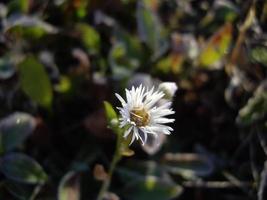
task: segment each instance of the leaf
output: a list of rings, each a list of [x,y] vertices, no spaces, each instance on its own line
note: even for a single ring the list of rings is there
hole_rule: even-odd
[[[118,79],[129,78],[132,74],[139,66],[139,64],[140,64],[138,59],[134,57],[130,57],[127,51],[127,48],[125,44],[121,42],[116,42],[112,47],[109,53],[108,60],[112,70],[112,73],[115,79]]]
[[[194,179],[198,176],[206,176],[212,173],[214,169],[214,166],[211,160],[208,159],[208,157],[197,154],[183,153],[171,154],[173,153],[168,153],[164,156],[163,161],[163,166],[166,170],[172,174],[177,175],[179,175],[187,179]]]
[[[19,72],[22,90],[34,101],[40,105],[44,107],[49,108],[51,105],[53,97],[52,88],[51,83],[43,65],[36,60],[37,59],[32,56],[28,56],[24,61],[19,64]]]
[[[71,83],[72,85],[70,78],[67,76],[62,75],[60,78],[60,79],[59,83],[55,85],[55,89],[57,92],[65,94],[66,93],[70,92],[72,86]]]
[[[60,184],[58,190],[58,200],[79,200],[80,198],[80,176],[76,173],[78,172],[70,171],[64,176],[60,182]]]
[[[7,79],[13,76],[15,73],[16,72],[15,67],[11,60],[9,56],[4,56],[0,58],[0,79]]]
[[[259,46],[255,47],[250,50],[251,52],[250,51],[250,56],[252,60],[253,61],[264,65],[267,66],[267,47],[265,46]]]
[[[263,119],[267,112],[267,93],[265,89],[266,82],[263,82],[254,93],[252,97],[248,100],[246,105],[244,107],[240,109],[238,115],[236,119],[237,123],[243,125],[249,125],[259,120]]]
[[[45,22],[38,18],[33,16],[23,15],[11,15],[7,20],[5,25],[4,27],[4,31],[10,33],[8,34],[13,33],[13,34],[22,36],[23,38],[34,39],[38,39],[42,37],[43,35],[48,34],[54,34],[58,33],[58,29],[51,25],[46,22]]]
[[[28,12],[29,7],[30,3],[30,0],[11,0],[8,4],[8,9],[9,13],[15,12],[19,12],[24,13]]]
[[[88,12],[87,13],[87,8],[90,1],[86,0],[80,0],[75,2],[74,0],[75,12],[76,10],[76,16],[81,19],[85,17]]]
[[[117,120],[117,115],[115,111],[110,103],[106,101],[104,101],[104,104],[106,116],[108,123],[112,123],[112,121]]]
[[[32,196],[34,189],[36,186],[25,184],[17,183],[13,181],[9,180],[5,181],[4,180],[4,185],[6,188],[12,195],[21,200],[30,200]]]
[[[132,35],[127,32],[123,29],[119,27],[115,27],[114,35],[116,40],[116,43],[120,43],[124,45],[127,56],[131,59],[135,59],[142,60],[144,56],[143,48],[142,47],[139,38],[134,35]]]
[[[233,22],[240,13],[240,10],[235,5],[232,1],[224,0],[220,0],[218,1],[214,1],[211,9],[207,10],[207,13],[205,17],[201,20],[200,25],[204,27],[202,28],[208,28],[214,23],[220,21],[229,22]]]
[[[8,116],[0,121],[0,145],[1,152],[5,152],[13,150],[15,148],[23,143],[27,138],[34,130],[36,126],[36,122],[34,118],[30,115],[26,113],[23,113],[17,112]]]
[[[96,54],[99,52],[100,48],[100,36],[99,34],[94,28],[87,24],[83,23],[80,23],[76,25],[76,30],[80,33],[81,39],[84,45],[87,49],[87,51],[91,54]]]
[[[222,59],[227,52],[231,44],[232,36],[232,25],[231,23],[227,23],[223,26],[216,32],[214,34],[209,40],[206,45],[201,52],[198,59],[199,63],[199,65],[208,68],[212,69],[212,68],[216,63]]]
[[[103,181],[107,180],[109,176],[105,169],[103,165],[99,164],[96,164],[94,167],[93,171],[93,175],[95,179],[99,181]]]
[[[144,43],[152,50],[154,59],[159,57],[161,55],[167,50],[168,46],[166,39],[163,35],[163,31],[162,26],[156,14],[142,1],[138,1],[137,4],[137,24],[139,36]]]
[[[124,182],[124,186],[125,186],[122,190],[121,196],[125,196],[125,194],[129,194],[126,199],[131,199],[136,200],[134,199],[143,200],[149,199],[162,200],[168,200],[173,198],[177,198],[178,196],[182,194],[183,188],[179,185],[173,182],[170,176],[163,171],[160,165],[153,161],[140,162],[138,161],[131,161],[133,162],[128,162],[126,168],[118,168],[117,171],[120,176],[121,181]]]
[[[177,198],[180,194],[181,195],[183,190],[182,187],[170,181],[165,180],[161,179],[158,177],[149,175],[135,180],[135,181],[126,187],[123,194],[129,194],[128,198],[126,199],[131,199],[136,200],[134,199],[142,200],[146,200],[150,199],[157,200],[168,200],[173,198]]]
[[[226,0],[222,0],[218,1],[215,1],[214,4],[214,9],[215,15],[216,15],[214,20],[217,21],[215,20],[219,21],[218,20],[231,22],[235,20],[238,15],[240,14],[240,10],[235,5],[235,4],[230,1]]]
[[[164,73],[168,74],[167,73],[171,72],[175,74],[177,74],[181,72],[182,70],[182,65],[185,59],[184,55],[178,54],[173,53],[163,58],[157,63],[156,67],[160,72]]]
[[[34,160],[30,157],[24,154],[18,153],[13,153],[7,155],[3,157],[0,168],[0,170],[7,178],[17,182],[23,183],[34,184],[44,184],[47,180],[47,176],[42,167]]]

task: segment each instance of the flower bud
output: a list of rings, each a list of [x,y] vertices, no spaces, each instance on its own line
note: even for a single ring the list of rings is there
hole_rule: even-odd
[[[164,98],[167,99],[171,100],[175,94],[178,88],[175,82],[164,82],[159,85],[159,90],[163,92],[164,92],[165,95]]]

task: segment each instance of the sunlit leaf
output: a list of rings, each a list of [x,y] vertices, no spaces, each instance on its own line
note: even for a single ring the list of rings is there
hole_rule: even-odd
[[[38,18],[33,16],[23,15],[13,15],[8,18],[4,27],[5,32],[7,32],[10,34],[12,34],[30,39],[37,39],[42,37],[43,35],[48,34],[54,34],[58,33],[58,29],[51,25],[46,22],[45,22]]]
[[[175,74],[177,74],[181,72],[182,70],[182,65],[185,58],[183,55],[179,54],[171,54],[163,58],[157,63],[156,67],[160,72],[167,73],[171,72]]]
[[[75,8],[77,17],[80,18],[84,18],[86,16],[87,12],[87,7],[89,3],[89,1],[87,0],[80,0],[78,1],[73,1],[73,5]]]
[[[3,157],[2,162],[0,167],[0,171],[9,179],[19,182],[23,183],[36,184],[42,184],[46,182],[48,177],[47,176],[42,167],[34,160],[30,157],[24,154],[18,153],[13,153],[7,155]]]
[[[52,102],[53,96],[51,83],[45,70],[42,64],[37,61],[33,56],[28,56],[24,61],[20,63],[18,67],[19,71],[20,78],[22,90],[34,101],[38,103],[40,105],[44,107],[50,107]]]
[[[106,101],[104,101],[104,105],[106,116],[109,126],[114,127],[116,123],[117,125],[118,121],[117,115],[115,111],[110,103]]]
[[[202,50],[199,56],[199,65],[203,66],[204,67],[211,68],[226,55],[229,48],[231,44],[232,36],[232,24],[228,23],[227,23],[223,26],[216,32],[214,34],[209,40],[206,45]]]
[[[22,144],[26,139],[34,130],[36,126],[36,122],[34,118],[30,115],[26,113],[19,113],[19,112],[10,115],[0,121],[0,138],[1,152],[4,152],[9,151]]]
[[[94,54],[98,53],[100,49],[100,36],[96,30],[88,24],[82,23],[76,25],[76,29],[80,34],[81,39],[84,45],[89,53]]]
[[[55,90],[60,93],[66,93],[70,91],[71,87],[71,80],[66,76],[61,76],[60,78],[60,82],[56,85],[55,86]]]
[[[80,200],[80,176],[76,173],[78,172],[70,171],[72,172],[68,172],[62,179],[59,185],[58,192],[58,200]]]

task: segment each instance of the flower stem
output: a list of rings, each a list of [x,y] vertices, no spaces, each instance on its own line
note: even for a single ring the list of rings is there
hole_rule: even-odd
[[[121,158],[120,148],[121,138],[119,135],[117,139],[116,149],[110,167],[108,174],[108,176],[104,181],[104,183],[103,183],[97,198],[97,200],[103,200],[104,197],[109,188],[112,178],[114,170],[117,164]]]

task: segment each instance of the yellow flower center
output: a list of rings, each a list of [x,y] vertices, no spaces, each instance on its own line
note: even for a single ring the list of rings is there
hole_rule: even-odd
[[[150,117],[146,110],[144,108],[140,109],[138,108],[134,108],[134,109],[130,111],[130,117],[131,121],[135,122],[136,126],[140,127],[145,126],[149,124]]]

